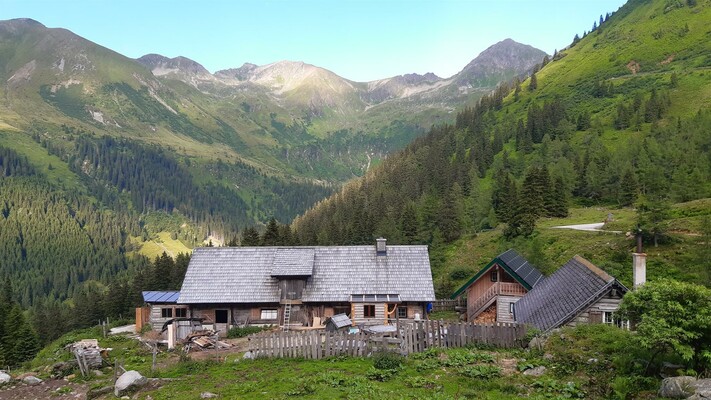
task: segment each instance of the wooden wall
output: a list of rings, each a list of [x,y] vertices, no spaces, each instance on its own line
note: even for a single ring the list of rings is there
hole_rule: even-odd
[[[506,296],[500,295],[497,299],[496,306],[497,304],[497,322],[503,322],[514,323],[514,315],[510,311],[510,304],[516,303],[521,297],[513,296]]]
[[[160,331],[164,323],[170,319],[175,318],[176,314],[175,310],[179,308],[186,309],[186,317],[190,317],[191,315],[189,308],[185,305],[169,304],[153,304],[150,308],[150,316],[149,321],[154,331]],[[162,318],[162,308],[168,308],[172,309],[172,317],[168,318]]]
[[[574,326],[583,323],[603,323],[603,317],[602,312],[613,312],[617,310],[622,300],[622,298],[616,290],[616,295],[613,295],[611,290],[591,306],[587,308],[577,315],[569,322],[565,325],[570,326]]]

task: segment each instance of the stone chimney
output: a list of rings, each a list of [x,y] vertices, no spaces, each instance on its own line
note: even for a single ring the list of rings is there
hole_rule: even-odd
[[[637,230],[636,239],[637,243],[636,250],[633,254],[633,288],[637,288],[643,285],[646,281],[646,254],[642,252],[642,239],[641,230],[638,226]]]
[[[381,238],[376,239],[376,255],[380,257],[381,256],[387,256],[387,250],[386,239],[381,237]]]

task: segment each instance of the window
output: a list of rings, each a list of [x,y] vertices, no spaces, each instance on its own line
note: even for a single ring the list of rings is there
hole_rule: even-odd
[[[187,317],[187,309],[185,308],[176,308],[175,310],[175,314],[176,318],[182,318]]]
[[[408,310],[406,306],[398,306],[397,311],[397,317],[403,319],[407,319],[408,317]]]
[[[275,309],[263,309],[261,310],[260,319],[263,320],[276,320],[277,318],[277,310]]]
[[[172,318],[173,315],[172,308],[162,308],[161,311],[161,317],[164,318]]]
[[[374,318],[375,316],[375,305],[365,305],[363,306],[364,310],[364,318]]]
[[[514,313],[514,303],[509,303],[509,313],[512,314]]]
[[[215,323],[228,323],[228,310],[215,310]]]
[[[499,271],[495,270],[491,272],[491,281],[493,282],[497,282],[498,280],[498,272]]]
[[[603,311],[603,320],[602,322],[606,324],[613,324],[614,322],[613,314],[614,313],[605,311],[604,313]]]

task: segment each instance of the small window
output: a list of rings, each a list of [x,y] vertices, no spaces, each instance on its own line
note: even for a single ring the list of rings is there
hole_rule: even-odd
[[[263,309],[261,310],[260,319],[263,320],[276,320],[277,318],[277,310],[275,309]]]
[[[375,316],[375,305],[364,305],[364,318],[374,318]]]
[[[398,306],[397,311],[397,317],[401,319],[407,319],[408,317],[408,310],[406,306]]]
[[[613,324],[614,322],[613,313],[611,312],[603,312],[603,323],[608,324]]]
[[[215,310],[215,323],[228,323],[228,310]]]
[[[173,316],[172,308],[162,308],[161,310],[161,314],[162,318],[172,318]]]
[[[187,309],[185,308],[176,308],[175,310],[175,314],[176,318],[182,318],[187,317]]]
[[[509,313],[512,314],[514,313],[514,303],[509,303]]]
[[[497,282],[498,280],[498,272],[499,271],[495,270],[491,272],[491,281],[493,282]]]

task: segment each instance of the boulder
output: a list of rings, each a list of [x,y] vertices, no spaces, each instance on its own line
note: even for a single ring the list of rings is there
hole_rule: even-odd
[[[706,379],[701,379],[697,380],[691,384],[695,392],[694,396],[698,399],[711,399],[711,377]]]
[[[42,383],[44,381],[34,376],[30,375],[23,378],[22,381],[24,383],[31,386],[37,385]]]
[[[134,370],[130,370],[122,374],[117,380],[114,386],[114,392],[115,396],[120,397],[129,392],[135,390],[144,385],[149,381],[138,372]]]
[[[539,350],[543,350],[546,343],[546,338],[539,336],[535,336],[537,337],[532,338],[529,343],[528,346],[529,349]]]
[[[542,376],[545,372],[547,367],[543,366],[537,366],[537,367],[530,369],[525,370],[522,374],[529,376],[538,377]]]
[[[680,376],[678,377],[674,377],[666,378],[663,380],[658,393],[660,397],[673,398],[680,398],[684,399],[694,394],[695,390],[692,385],[696,380],[696,378],[689,376]]]
[[[8,383],[12,380],[11,376],[3,371],[0,371],[0,386]]]

